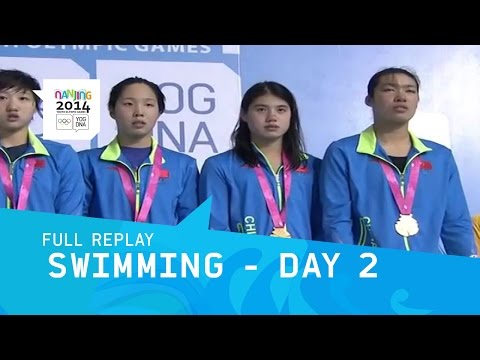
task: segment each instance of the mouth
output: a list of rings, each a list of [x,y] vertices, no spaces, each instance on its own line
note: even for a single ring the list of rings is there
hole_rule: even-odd
[[[407,106],[399,105],[400,106],[395,106],[393,107],[394,111],[398,112],[402,112],[402,113],[407,111],[409,110]]]
[[[10,121],[16,121],[20,118],[18,114],[8,114],[7,116],[7,120]]]
[[[139,120],[136,120],[132,122],[132,126],[135,128],[141,128],[145,126],[147,122]]]
[[[279,129],[279,126],[275,125],[269,125],[265,126],[265,129],[269,131],[274,131]]]

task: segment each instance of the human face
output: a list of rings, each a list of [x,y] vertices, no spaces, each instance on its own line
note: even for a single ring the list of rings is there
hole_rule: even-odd
[[[29,90],[22,90],[13,88],[6,90],[0,90],[0,131],[12,133],[22,129],[27,128],[36,110],[36,104],[33,92]]]
[[[123,90],[115,105],[114,109],[111,109],[111,116],[116,120],[119,134],[131,139],[139,139],[150,135],[160,115],[157,98],[155,94],[149,86],[141,83],[137,83],[126,86]]]
[[[252,141],[257,142],[274,141],[282,138],[289,128],[291,117],[291,109],[287,102],[280,98],[270,94],[266,94],[255,99],[250,105],[247,112],[242,115],[242,120],[247,123],[251,133]]]
[[[417,89],[417,83],[413,78],[405,74],[400,73],[384,75],[380,78],[378,84],[374,90],[373,98],[367,97],[367,105],[371,106],[374,116],[376,122],[403,124],[407,124],[410,119],[414,116],[419,102],[419,95]]]

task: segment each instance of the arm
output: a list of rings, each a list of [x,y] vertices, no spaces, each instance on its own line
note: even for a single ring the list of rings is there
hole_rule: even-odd
[[[321,159],[315,159],[313,163],[313,176],[314,178],[313,183],[312,196],[311,215],[312,237],[313,240],[324,240],[324,236],[322,232],[322,208],[321,210],[322,203],[319,190],[319,185],[321,165]]]
[[[450,167],[448,187],[446,192],[447,198],[447,204],[442,226],[441,235],[447,254],[452,255],[460,255],[467,256],[476,255],[476,247],[474,241],[471,218],[469,212],[468,207],[462,186],[457,166],[450,151]]]
[[[83,212],[83,205],[85,197],[85,185],[83,180],[81,164],[77,153],[69,146],[64,149],[60,155],[59,163],[60,165],[60,180],[58,192],[55,201],[55,212],[60,214],[75,215],[81,216]]]
[[[229,224],[229,194],[226,180],[222,171],[211,159],[207,159],[204,164],[200,175],[199,186],[199,200],[202,203],[212,196],[211,214],[210,219],[210,230],[231,231]]]
[[[180,222],[188,216],[192,212],[198,207],[198,194],[197,190],[199,173],[196,161],[194,160],[188,162],[187,168],[183,179],[182,190],[178,200],[176,211],[178,219],[178,222]]]
[[[86,153],[79,153],[79,157],[82,169],[82,173],[85,186],[85,191],[86,191],[84,199],[82,212],[84,216],[89,216],[89,212],[91,199],[93,195],[94,189],[94,185],[90,178],[91,176],[91,170],[92,166],[91,165],[90,160]]]
[[[319,195],[321,200],[322,210],[322,227],[324,240],[339,243],[354,244],[352,229],[351,206],[351,201],[349,187],[349,176],[347,168],[347,161],[344,154],[336,145],[336,143],[332,143],[327,149],[321,165],[319,184]]]

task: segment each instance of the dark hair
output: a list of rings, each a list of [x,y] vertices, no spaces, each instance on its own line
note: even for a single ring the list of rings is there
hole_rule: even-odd
[[[298,107],[294,96],[291,91],[281,84],[273,81],[264,81],[256,84],[249,88],[244,95],[241,102],[241,113],[234,130],[231,135],[233,150],[246,164],[253,167],[257,165],[259,160],[257,153],[251,143],[251,134],[247,123],[242,120],[242,113],[247,113],[250,106],[255,99],[266,94],[271,94],[287,102],[291,111],[291,117],[289,129],[284,135],[282,144],[283,150],[290,162],[292,168],[295,169],[299,167],[303,159],[304,145],[299,116]]]
[[[406,68],[396,67],[389,67],[375,73],[371,78],[368,83],[367,90],[369,97],[373,98],[375,88],[378,86],[381,77],[387,75],[399,74],[403,74],[408,76],[413,79],[416,83],[418,93],[420,86],[420,78],[416,75],[414,71]]]
[[[13,89],[21,91],[32,91],[34,97],[36,109],[40,113],[40,105],[42,101],[32,90],[41,90],[40,84],[37,79],[26,73],[22,71],[14,69],[0,69],[0,91],[8,90]]]
[[[111,90],[108,102],[108,109],[112,111],[115,107],[115,105],[124,89],[126,87],[133,84],[144,84],[150,87],[154,93],[155,93],[160,113],[163,113],[165,109],[165,96],[158,85],[148,80],[138,77],[131,77],[126,79],[125,79],[113,86]]]

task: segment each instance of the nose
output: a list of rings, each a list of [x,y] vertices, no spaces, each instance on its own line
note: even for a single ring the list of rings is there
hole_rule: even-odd
[[[274,109],[270,109],[267,114],[267,122],[275,122],[279,119],[277,119],[277,114],[275,110]]]
[[[7,108],[6,106],[7,111],[18,111],[18,103],[14,97],[12,97],[8,100],[7,104]]]
[[[398,90],[396,93],[395,99],[393,99],[397,102],[405,102],[406,100],[406,92],[403,90]]]
[[[134,108],[134,117],[143,117],[144,114],[143,107],[141,104],[136,104]]]

